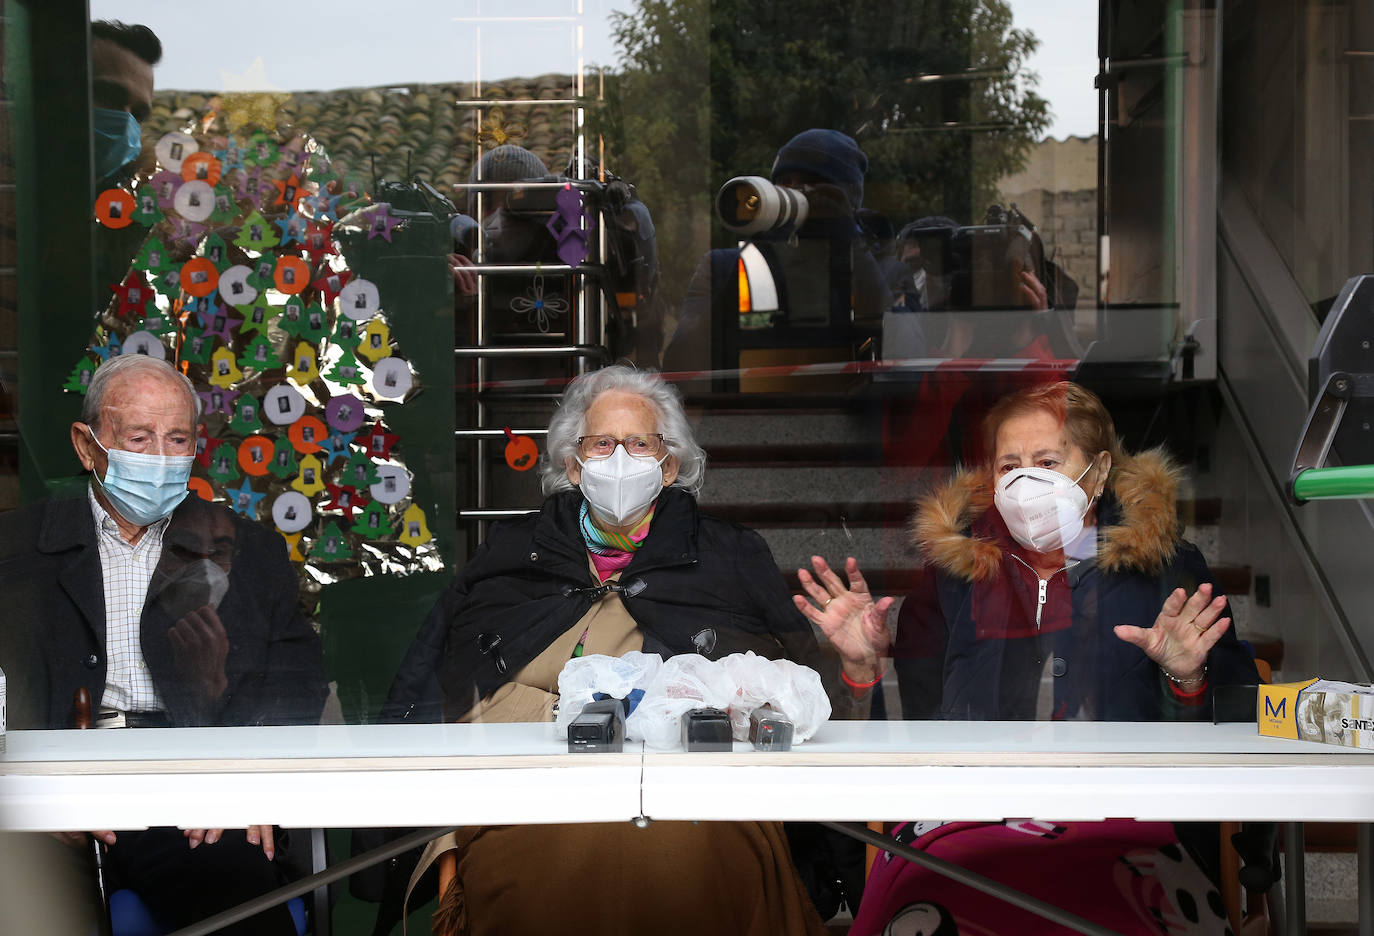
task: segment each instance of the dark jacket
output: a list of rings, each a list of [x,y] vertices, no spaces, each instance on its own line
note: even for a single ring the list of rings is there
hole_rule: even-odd
[[[836,664],[823,660],[809,622],[796,610],[768,546],[756,532],[699,513],[693,496],[671,487],[660,496],[649,535],[620,576],[621,598],[643,634],[644,651],[668,655],[697,652],[713,659],[748,650],[770,658],[784,657],[817,669],[829,686]],[[445,633],[439,674],[445,699],[461,711],[498,688],[572,626],[605,594],[593,579],[579,525],[580,491],[565,491],[550,496],[538,514],[493,527],[488,539],[450,586],[422,630],[420,640],[434,642],[442,619]],[[832,690],[832,705],[843,701],[843,695]]]
[[[1127,458],[1098,506],[1098,554],[1050,577],[1044,605],[1040,606],[1038,576],[1016,560],[1027,554],[1012,538],[992,502],[992,490],[984,475],[963,474],[919,504],[914,532],[927,564],[922,587],[903,604],[894,652],[906,718],[1001,719],[1035,718],[1038,686],[1047,660],[1054,675],[1054,717],[1105,720],[1159,720],[1210,717],[1213,687],[1258,682],[1253,660],[1230,627],[1208,655],[1208,690],[1201,705],[1181,705],[1159,668],[1138,648],[1113,634],[1114,625],[1152,626],[1167,596],[1179,586],[1191,595],[1199,585],[1213,580],[1198,549],[1180,538],[1175,499],[1177,472],[1164,455],[1149,452]]]
[[[140,627],[141,649],[173,726],[317,724],[327,692],[319,637],[298,609],[298,582],[280,535],[192,495],[175,510],[164,533],[162,553],[145,601]],[[43,501],[0,516],[0,663],[7,676],[11,728],[70,728],[75,691],[85,685],[98,712],[105,685],[107,660],[102,572],[94,519],[86,496],[72,499]],[[227,688],[216,701],[205,701],[202,680],[177,659],[167,633],[183,614],[208,602],[209,589],[198,565],[210,561],[228,574],[228,588],[216,610],[230,640],[225,669]]]

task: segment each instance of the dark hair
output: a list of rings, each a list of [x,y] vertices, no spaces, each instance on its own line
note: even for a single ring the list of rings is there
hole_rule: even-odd
[[[132,52],[152,66],[160,62],[162,55],[162,44],[154,32],[147,26],[136,24],[126,24],[117,20],[98,20],[91,23],[91,39],[102,39],[110,41]]]

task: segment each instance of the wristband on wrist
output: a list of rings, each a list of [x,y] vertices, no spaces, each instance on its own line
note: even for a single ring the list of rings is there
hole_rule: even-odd
[[[843,669],[841,669],[841,677],[844,683],[853,689],[860,690],[869,689],[877,685],[882,679],[885,673],[880,670],[878,676],[870,682],[864,683],[859,683],[850,679]]]
[[[1177,676],[1161,665],[1160,672],[1175,686],[1185,694],[1195,693],[1203,689],[1207,683],[1207,667],[1204,662],[1202,676],[1189,679],[1183,679]]]

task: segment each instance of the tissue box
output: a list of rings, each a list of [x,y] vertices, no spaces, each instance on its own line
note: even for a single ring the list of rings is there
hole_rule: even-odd
[[[1327,680],[1317,678],[1297,683],[1261,685],[1258,691],[1258,726],[1259,734],[1369,749],[1374,749],[1374,686]]]

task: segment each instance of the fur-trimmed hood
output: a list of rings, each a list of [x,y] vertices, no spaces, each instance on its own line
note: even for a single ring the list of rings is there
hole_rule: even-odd
[[[1133,570],[1153,575],[1163,570],[1178,548],[1181,533],[1176,504],[1177,489],[1183,472],[1163,449],[1154,449],[1124,458],[1123,464],[1114,465],[1106,492],[1098,505],[1099,541],[1097,564],[1104,573]],[[1005,550],[1012,541],[998,538],[995,531],[1005,529],[1001,523],[978,522],[993,506],[994,487],[986,471],[962,472],[917,502],[911,537],[926,562],[964,581],[987,581],[1000,573]]]

